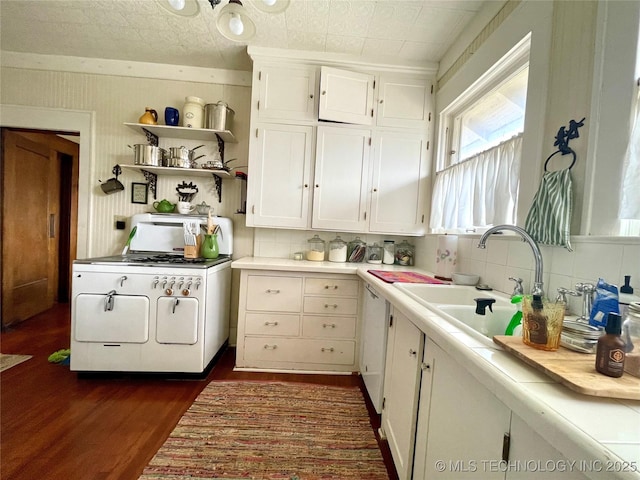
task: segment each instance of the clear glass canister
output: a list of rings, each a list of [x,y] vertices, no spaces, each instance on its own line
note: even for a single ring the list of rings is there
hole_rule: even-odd
[[[339,235],[334,239],[329,242],[329,261],[334,262],[346,262],[347,256],[347,243],[341,239]]]
[[[383,263],[388,265],[394,264],[395,254],[395,242],[391,240],[384,240],[383,245]]]
[[[319,235],[315,235],[310,239],[308,241],[307,260],[314,261],[324,261],[325,257],[325,241],[320,238]]]
[[[348,243],[347,256],[348,262],[356,263],[361,262],[365,259],[366,249],[366,243],[361,240],[360,237],[356,237],[355,239]]]
[[[401,265],[412,266],[414,265],[414,254],[415,250],[414,246],[410,244],[405,240],[395,246],[395,264]]]
[[[367,245],[367,253],[366,255],[367,259],[367,263],[378,264],[382,264],[383,252],[383,247],[378,245],[376,242],[372,245]]]
[[[203,128],[204,122],[204,106],[205,104],[204,100],[198,97],[190,96],[185,97],[185,103],[183,107],[183,127],[194,128]]]

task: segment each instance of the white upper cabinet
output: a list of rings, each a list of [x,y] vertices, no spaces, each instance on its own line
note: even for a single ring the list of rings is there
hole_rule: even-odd
[[[247,226],[274,226],[305,229],[309,227],[309,215],[311,184],[311,173],[313,145],[313,127],[265,123],[257,125],[250,147],[250,157],[249,166],[252,182],[248,190],[247,209]]]
[[[319,116],[320,120],[340,122],[364,125],[373,125],[374,92],[374,75],[366,74],[333,68],[321,66]]]
[[[377,103],[377,126],[389,127],[424,128],[430,119],[432,107],[431,96],[431,82],[423,78],[413,78],[405,76],[388,76],[382,75],[379,81]]]
[[[292,120],[313,121],[317,120],[317,87],[318,67],[301,65],[297,66],[282,65],[277,67],[271,66],[259,67],[254,77],[259,89],[259,94],[256,107],[259,120]]]
[[[357,232],[366,231],[367,182],[362,180],[368,178],[371,131],[367,130],[324,126],[317,126],[317,146],[316,153],[312,227],[318,229],[336,230]]]
[[[425,218],[427,183],[428,178],[427,145],[426,135],[413,133],[403,133],[378,130],[373,137],[373,156],[372,165],[373,171],[371,187],[371,201],[369,231],[378,233],[417,234],[421,235],[425,233]]]

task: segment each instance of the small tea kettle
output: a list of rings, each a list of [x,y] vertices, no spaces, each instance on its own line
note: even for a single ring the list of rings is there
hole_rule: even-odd
[[[145,113],[139,118],[139,124],[157,125],[158,115],[156,111],[150,107],[146,107],[145,109]]]
[[[175,204],[173,204],[164,198],[163,200],[154,202],[153,207],[160,213],[169,213],[173,212],[175,208]]]

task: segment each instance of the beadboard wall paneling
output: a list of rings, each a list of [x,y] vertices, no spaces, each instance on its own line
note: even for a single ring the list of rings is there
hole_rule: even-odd
[[[150,193],[148,205],[131,204],[131,182],[145,182],[141,173],[125,170],[120,178],[125,187],[125,191],[106,196],[100,189],[100,182],[112,177],[112,169],[115,164],[133,164],[133,152],[127,145],[147,142],[145,137],[126,126],[123,122],[136,122],[147,106],[156,109],[162,124],[165,106],[173,106],[181,110],[185,96],[198,96],[209,102],[225,101],[235,112],[235,124],[233,132],[239,143],[226,145],[225,159],[238,158],[231,166],[247,165],[250,104],[250,87],[165,80],[10,68],[3,68],[0,78],[0,102],[4,104],[25,105],[95,112],[96,123],[95,146],[90,172],[90,184],[86,187],[92,197],[93,208],[88,218],[92,241],[88,249],[88,257],[120,253],[128,235],[128,230],[115,230],[115,216],[129,217],[134,214],[151,211],[153,199]],[[183,180],[198,184],[200,191],[194,200],[199,203],[203,201],[215,207],[216,214],[233,217],[235,225],[244,224],[244,216],[234,215],[240,204],[240,182],[233,179],[223,181],[222,203],[219,203],[213,187],[213,181],[203,177],[159,176],[157,197],[177,201],[175,187]],[[253,236],[246,228],[236,228],[236,234],[242,242],[242,236]],[[163,139],[162,143],[180,146],[184,141]],[[88,198],[80,198],[79,202],[89,202]]]

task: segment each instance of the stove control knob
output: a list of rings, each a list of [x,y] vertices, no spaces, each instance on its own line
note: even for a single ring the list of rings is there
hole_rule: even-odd
[[[185,296],[189,296],[190,294],[190,290],[187,288],[186,288],[182,290],[182,295]]]
[[[182,287],[184,284],[184,277],[180,277],[178,282],[178,289],[182,289]]]
[[[196,280],[196,285],[195,283],[196,290],[200,288],[199,287],[201,284],[201,279],[199,278],[197,279]]]
[[[172,288],[168,288],[165,290],[165,294],[169,296],[173,295],[173,290]]]
[[[159,282],[159,277],[157,276],[155,276],[152,284],[152,287],[154,290]]]
[[[166,277],[162,277],[162,288],[164,289],[167,283],[167,277],[165,276]]]

